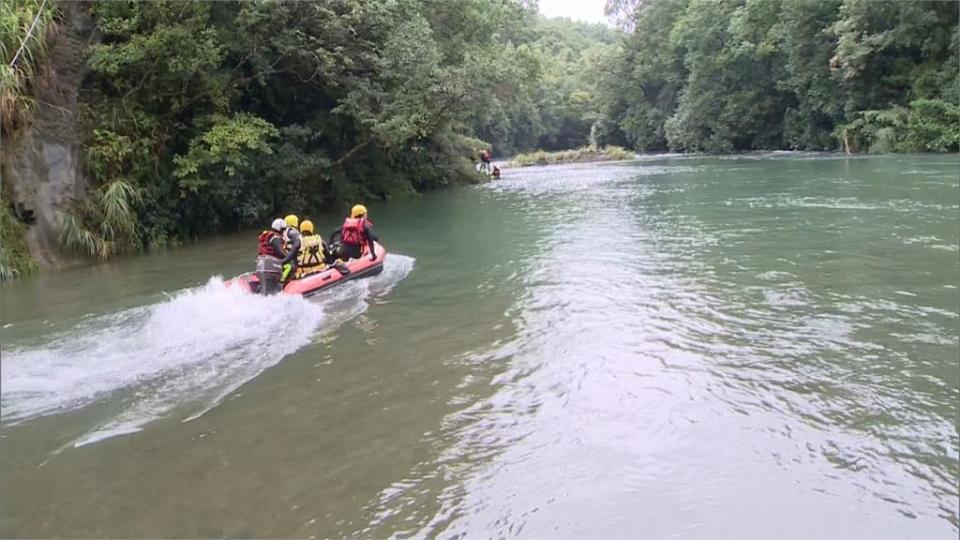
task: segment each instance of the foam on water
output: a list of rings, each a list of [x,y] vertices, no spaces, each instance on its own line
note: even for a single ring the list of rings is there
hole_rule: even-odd
[[[72,444],[80,446],[118,435],[139,431],[148,422],[171,415],[174,409],[182,406],[183,422],[195,419],[213,408],[237,388],[326,332],[366,310],[371,295],[385,292],[412,270],[414,259],[392,254],[380,275],[373,278],[348,282],[315,299],[287,296],[263,297],[224,287],[222,278],[214,277],[204,286],[181,291],[164,302],[85,320],[38,347],[5,350],[0,368],[0,411],[4,424],[14,425],[45,416],[73,411],[98,402],[109,402],[111,412]]]

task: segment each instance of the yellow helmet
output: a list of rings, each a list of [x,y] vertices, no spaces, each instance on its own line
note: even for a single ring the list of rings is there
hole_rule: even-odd
[[[353,206],[351,210],[351,217],[356,218],[367,215],[367,210],[365,206],[361,204],[356,204],[358,205]]]
[[[297,216],[293,214],[289,214],[284,219],[285,223],[290,227],[297,228],[299,223],[299,220]]]
[[[300,232],[306,234],[313,234],[315,232],[313,223],[309,220],[304,220],[300,225]]]

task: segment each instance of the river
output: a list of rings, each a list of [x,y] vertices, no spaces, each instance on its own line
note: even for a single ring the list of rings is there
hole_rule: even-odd
[[[223,288],[221,279],[249,269],[256,234],[229,235],[158,253],[30,277],[3,287],[0,533],[5,537],[281,537],[781,538],[785,537],[956,538],[958,531],[960,348],[960,160],[955,156],[846,156],[777,153],[720,158],[659,156],[628,163],[588,164],[508,170],[498,182],[368,206],[390,256],[380,277],[346,284],[317,299],[251,297]],[[318,216],[322,231],[334,228],[334,216]]]

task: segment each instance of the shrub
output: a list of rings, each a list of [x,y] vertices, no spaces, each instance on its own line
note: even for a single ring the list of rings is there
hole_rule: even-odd
[[[910,112],[904,145],[904,150],[928,152],[956,152],[960,147],[960,106],[935,99],[924,99],[911,102]]]
[[[581,147],[581,148],[548,153],[542,150],[527,154],[518,154],[509,165],[516,167],[522,167],[538,165],[548,165],[552,164],[599,161],[613,161],[633,159],[635,154],[630,151],[618,146],[608,146],[601,149],[591,146]]]
[[[7,205],[3,203],[0,207],[0,281],[8,280],[24,274],[34,272],[38,266],[30,257],[25,240],[26,225],[18,219]]]

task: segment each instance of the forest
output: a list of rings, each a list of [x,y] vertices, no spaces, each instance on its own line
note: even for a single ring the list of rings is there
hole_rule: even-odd
[[[804,150],[840,150],[848,152],[957,152],[960,135],[960,79],[957,72],[960,65],[960,3],[950,1],[800,0],[609,0],[607,11],[620,16],[623,25],[632,29],[610,64],[609,76],[604,82],[603,117],[638,151],[670,150],[716,153],[763,149]]]
[[[38,90],[58,60],[49,42],[72,31],[77,16],[94,21],[76,57],[83,76],[78,79],[75,135],[88,188],[58,217],[58,242],[64,251],[99,259],[176,243],[212,233],[262,226],[280,213],[340,210],[357,201],[382,200],[437,188],[482,181],[473,166],[479,149],[488,148],[500,160],[520,152],[620,145],[641,152],[669,151],[719,153],[767,149],[860,152],[956,152],[960,140],[959,3],[846,0],[608,0],[607,11],[614,26],[542,18],[534,0],[380,0],[180,2],[16,0],[0,3],[0,98],[4,147],[32,128]],[[7,278],[34,268],[22,239],[26,227],[4,183],[0,274]]]

